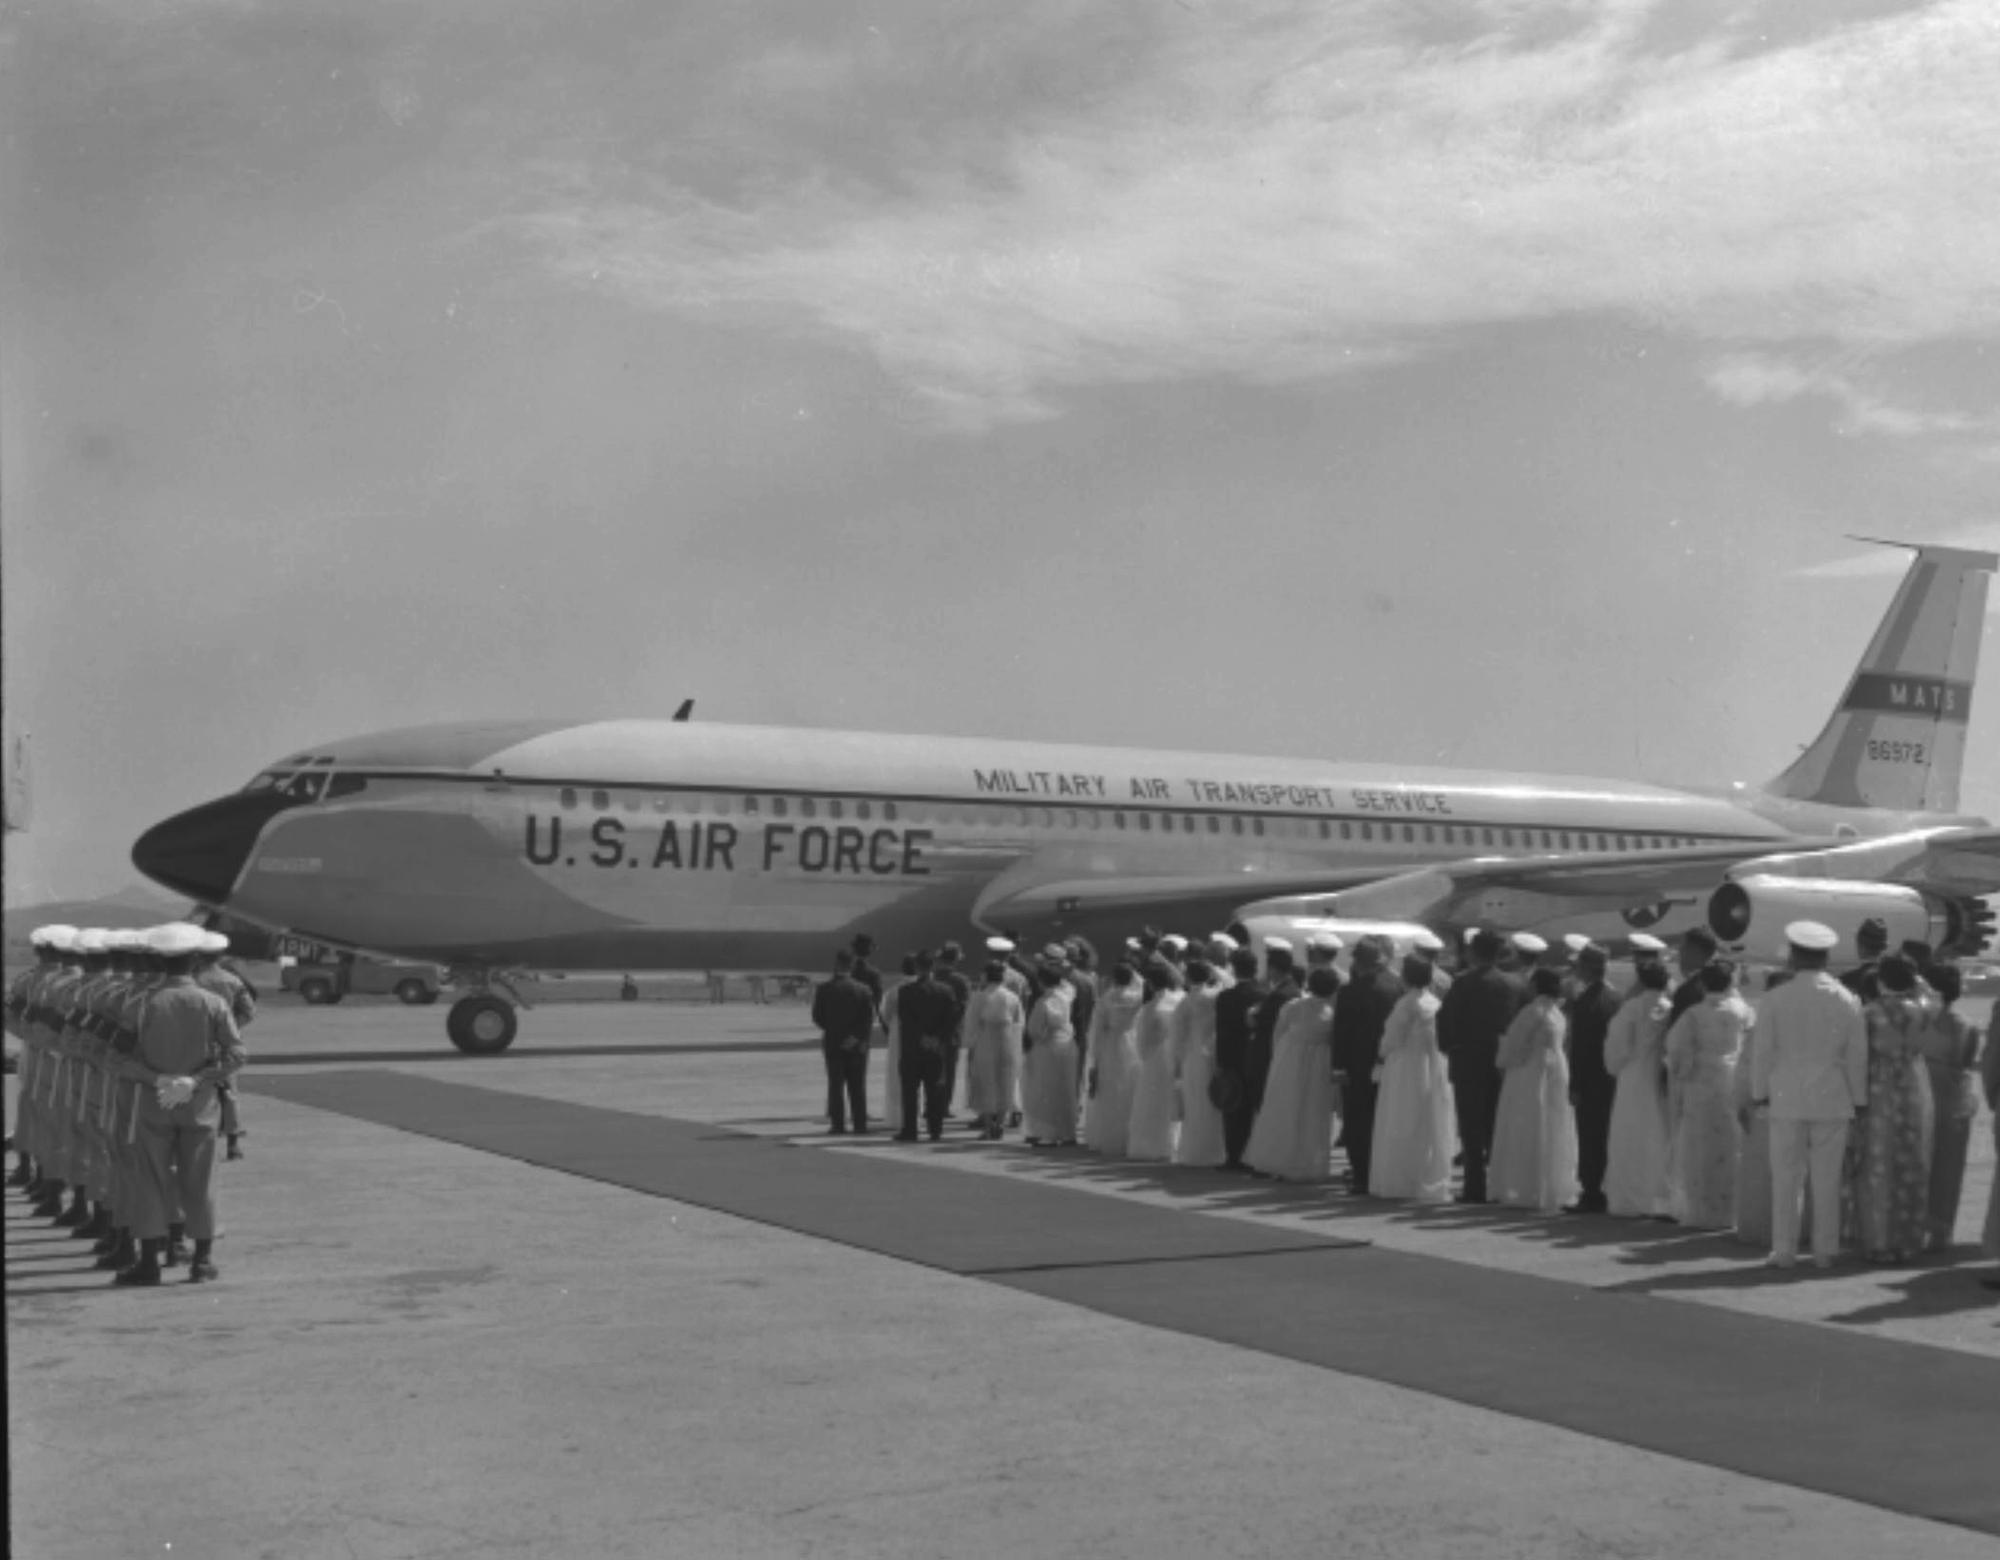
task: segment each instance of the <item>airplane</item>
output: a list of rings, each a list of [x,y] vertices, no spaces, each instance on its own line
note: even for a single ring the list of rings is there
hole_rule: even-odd
[[[1705,924],[1742,957],[1781,959],[1785,923],[1809,915],[1850,938],[1865,919],[1969,957],[1983,951],[1994,925],[1981,896],[2000,891],[2000,829],[1956,810],[1989,577],[2000,555],[1896,542],[1916,556],[1819,738],[1769,784],[1707,793],[1610,779],[691,722],[686,703],[672,720],[497,720],[409,728],[327,742],[268,766],[242,789],[147,829],[131,852],[139,871],[223,917],[339,950],[446,964],[465,991],[446,1019],[452,1043],[473,1055],[502,1052],[519,1032],[511,970],[681,968],[790,971],[816,967],[859,932],[894,950],[1001,931],[1030,946],[1069,935],[1116,943],[1143,921],[1200,929],[1227,925],[1256,945],[1278,933],[1430,930],[1449,939],[1474,926],[1621,941],[1640,928],[1666,939]]]

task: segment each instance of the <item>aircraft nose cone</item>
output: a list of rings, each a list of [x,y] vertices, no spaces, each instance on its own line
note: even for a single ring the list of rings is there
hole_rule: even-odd
[[[283,800],[266,795],[227,797],[195,808],[158,824],[141,835],[132,848],[132,863],[147,877],[172,890],[208,904],[219,905],[228,898],[266,822],[288,804]]]

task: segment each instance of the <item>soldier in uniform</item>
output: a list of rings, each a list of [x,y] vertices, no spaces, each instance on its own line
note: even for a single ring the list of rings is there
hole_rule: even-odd
[[[139,1141],[146,1175],[134,1225],[142,1248],[138,1262],[115,1277],[121,1285],[158,1285],[171,1212],[178,1204],[195,1245],[188,1278],[195,1283],[218,1277],[211,1250],[218,1228],[212,1182],[220,1106],[215,1084],[239,1071],[244,1059],[243,1045],[227,1002],[193,983],[191,970],[205,939],[202,929],[178,922],[158,929],[149,937],[149,946],[162,960],[161,981],[142,1003],[132,1055],[121,1063],[125,1074],[143,1085],[139,1102]]]
[[[82,1196],[73,1127],[75,1091],[80,1075],[69,1034],[76,993],[84,977],[83,941],[92,929],[74,929],[58,946],[62,967],[45,988],[41,1016],[50,1060],[40,1100],[45,1138],[45,1176],[34,1214],[60,1223],[73,1222],[63,1206],[63,1193],[74,1187],[78,1198]]]
[[[228,936],[212,931],[206,931],[204,945],[197,959],[193,977],[197,985],[221,997],[228,1003],[240,1034],[247,1029],[256,1016],[257,994],[241,973],[221,962],[230,945]],[[225,1157],[230,1160],[242,1159],[241,1139],[248,1134],[241,1124],[238,1094],[232,1082],[225,1080],[218,1085],[220,1100],[220,1129],[225,1141]]]
[[[6,1004],[7,1028],[23,1044],[18,1079],[14,1144],[18,1161],[10,1183],[22,1189],[33,1188],[39,1179],[37,1160],[38,1121],[37,1112],[38,1073],[45,1060],[45,1047],[40,1031],[40,994],[59,965],[53,935],[63,927],[45,926],[34,930],[29,938],[37,963],[21,974],[9,988]]]

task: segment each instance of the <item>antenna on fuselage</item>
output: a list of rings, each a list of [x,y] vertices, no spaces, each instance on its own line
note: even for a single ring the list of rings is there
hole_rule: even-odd
[[[693,712],[695,701],[692,697],[682,702],[672,717],[673,722],[687,722]]]

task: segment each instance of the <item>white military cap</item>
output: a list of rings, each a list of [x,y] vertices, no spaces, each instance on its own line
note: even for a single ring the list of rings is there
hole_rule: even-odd
[[[1225,932],[1217,932],[1210,935],[1208,939],[1208,944],[1211,950],[1227,953],[1234,952],[1239,946],[1237,940]]]
[[[1189,944],[1189,939],[1177,933],[1168,933],[1160,939],[1162,944],[1171,947],[1177,951],[1185,950]]]
[[[1444,952],[1445,943],[1433,933],[1427,930],[1419,930],[1411,939],[1412,947],[1421,953],[1430,954]]]
[[[46,945],[49,927],[37,927],[30,932],[28,940],[31,947],[39,948]]]
[[[1338,954],[1346,946],[1341,938],[1332,933],[1317,933],[1308,939],[1307,944],[1308,951],[1331,954]]]
[[[990,952],[1002,955],[1016,951],[1016,944],[1011,940],[1001,936],[994,936],[986,939],[985,946]]]
[[[1062,962],[1067,962],[1069,955],[1069,950],[1059,943],[1051,943],[1041,950],[1040,958],[1045,961]]]
[[[106,943],[109,952],[129,952],[134,946],[136,934],[128,929],[113,929],[107,932]]]
[[[1289,940],[1280,936],[1265,938],[1265,947],[1267,951],[1281,951],[1288,952],[1292,951],[1293,945]]]
[[[1513,946],[1521,953],[1538,956],[1547,950],[1548,946],[1546,940],[1531,932],[1523,931],[1513,934],[1510,940]]]
[[[1137,936],[1128,936],[1125,940],[1124,946],[1127,951],[1135,953],[1142,951],[1143,945]]]
[[[43,929],[44,944],[60,952],[68,952],[74,949],[78,932],[75,927],[64,924],[54,924]]]
[[[1562,940],[1565,946],[1572,955],[1578,954],[1590,944],[1591,939],[1583,933],[1572,932],[1564,935]]]
[[[202,951],[206,953],[219,953],[229,950],[231,940],[226,935],[210,930],[205,930]]]
[[[1664,953],[1667,947],[1662,940],[1648,933],[1636,931],[1628,939],[1628,944],[1634,951],[1648,953]]]
[[[1839,935],[1831,928],[1821,923],[1809,920],[1800,920],[1788,924],[1785,928],[1785,935],[1788,943],[1803,950],[1812,951],[1831,951],[1839,945]]]
[[[191,924],[176,922],[156,927],[147,934],[147,945],[151,951],[168,956],[183,956],[200,950],[206,935],[202,929]]]
[[[77,935],[74,944],[76,951],[88,954],[100,954],[108,951],[108,933],[106,929],[94,927],[82,930]]]

